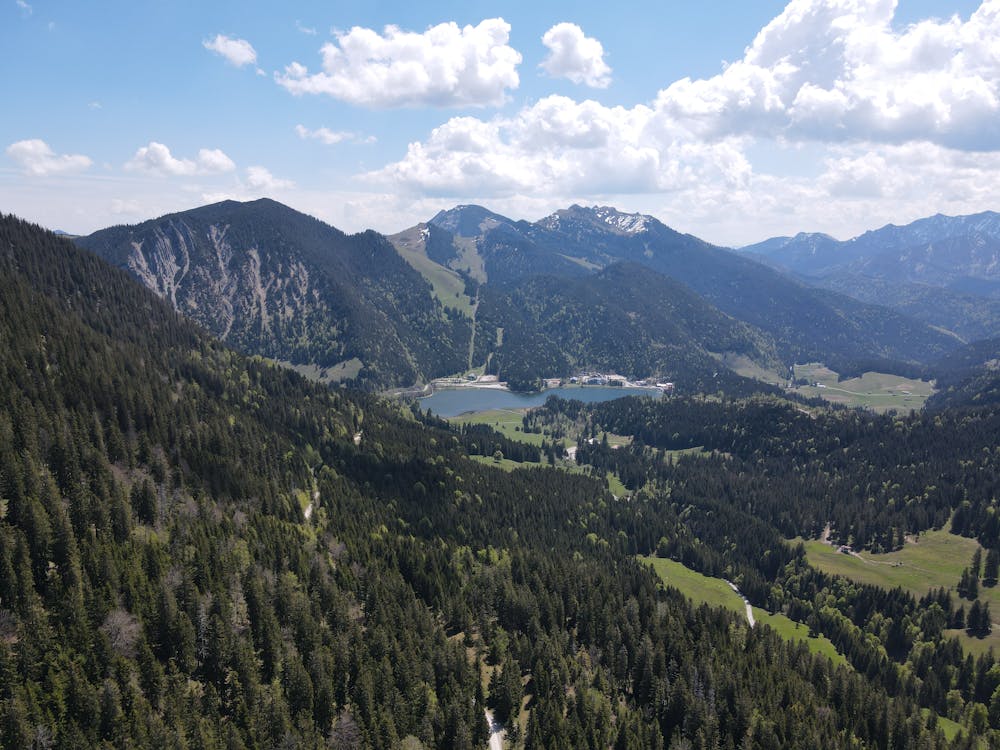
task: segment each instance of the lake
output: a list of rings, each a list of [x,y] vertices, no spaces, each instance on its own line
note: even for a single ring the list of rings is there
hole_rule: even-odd
[[[566,399],[573,399],[589,403],[606,401],[627,396],[645,395],[659,397],[662,393],[657,389],[593,386],[584,387],[561,387],[534,393],[517,393],[500,389],[476,388],[461,388],[440,390],[431,395],[417,400],[422,409],[429,409],[438,416],[446,418],[469,412],[477,412],[498,409],[523,409],[542,405],[550,395]]]

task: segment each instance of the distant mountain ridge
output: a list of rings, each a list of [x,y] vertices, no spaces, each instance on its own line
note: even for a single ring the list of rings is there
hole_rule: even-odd
[[[743,356],[775,373],[793,362],[822,361],[843,374],[876,368],[893,371],[934,362],[959,343],[955,337],[887,309],[802,283],[740,254],[671,229],[653,217],[602,206],[570,206],[536,222],[516,221],[475,205],[459,206],[388,239],[372,231],[350,235],[271,200],[243,203],[229,201],[162,217],[134,226],[113,227],[75,241],[130,272],[176,308],[237,349],[290,364],[313,378],[374,389],[407,386],[489,364],[522,388],[581,366],[598,365],[632,375],[665,375],[713,390],[729,354]]]
[[[235,348],[300,366],[319,379],[344,380],[371,387],[406,385],[463,368],[471,330],[467,320],[449,313],[432,297],[430,288],[381,235],[371,231],[351,236],[276,202],[265,199],[248,203],[228,201],[162,217],[134,226],[113,227],[76,240],[79,245],[124,268],[183,313]]]
[[[796,274],[811,283],[848,294],[867,302],[876,301],[935,325],[947,328],[970,340],[1000,334],[1000,214],[989,211],[968,216],[948,217],[940,214],[915,221],[905,226],[888,225],[845,241],[838,241],[826,235],[801,233],[793,237],[778,237],[741,248],[743,252]]]
[[[856,369],[863,363],[898,361],[928,363],[959,343],[953,337],[889,310],[804,284],[741,254],[675,231],[653,217],[622,212],[606,206],[585,207],[575,205],[534,222],[511,220],[477,206],[461,206],[437,214],[428,224],[438,229],[433,245],[448,267],[458,271],[470,256],[476,257],[488,285],[512,283],[540,273],[567,279],[580,278],[623,260],[649,268],[685,285],[720,310],[770,335],[783,362],[822,360],[840,371]]]
[[[740,248],[742,252],[760,255],[797,273],[822,276],[836,269],[857,271],[866,270],[882,274],[903,273],[906,281],[928,283],[943,286],[953,279],[964,276],[1000,281],[1000,214],[989,211],[973,215],[953,217],[938,214],[901,226],[890,224],[845,241],[838,241],[828,235],[804,232],[792,237],[778,237]]]

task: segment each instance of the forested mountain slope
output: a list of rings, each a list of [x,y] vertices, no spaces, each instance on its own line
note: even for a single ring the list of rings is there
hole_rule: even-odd
[[[892,310],[808,285],[738,253],[712,245],[690,235],[681,234],[649,216],[623,213],[612,208],[572,206],[534,223],[506,219],[476,206],[461,206],[433,217],[430,223],[453,237],[453,248],[475,248],[491,283],[506,282],[539,274],[575,277],[625,260],[650,268],[686,285],[712,306],[772,336],[784,362],[823,361],[839,372],[853,372],[864,364],[879,362],[886,369],[895,361],[926,364],[960,344],[960,340]],[[434,239],[439,248],[448,244],[439,236]],[[439,257],[448,262],[448,253],[439,249]]]
[[[516,283],[483,289],[477,318],[476,361],[489,361],[489,369],[515,387],[527,390],[538,386],[541,378],[590,369],[618,373],[634,379],[654,377],[660,380],[680,380],[686,392],[736,391],[750,387],[721,363],[715,355],[732,354],[742,355],[766,367],[779,368],[775,345],[768,336],[714,308],[685,286],[635,263],[618,263],[585,277],[568,279],[551,276],[535,276]]]
[[[429,253],[441,263],[457,269],[461,268],[461,258],[472,250],[480,260],[484,280],[494,284],[499,284],[538,274],[577,276],[585,274],[589,267],[557,253],[535,241],[532,224],[524,221],[515,221],[474,204],[439,212],[426,225],[435,229],[428,247]]]
[[[591,405],[553,398],[525,418],[523,429],[530,433],[555,429],[577,441],[576,461],[616,475],[624,485],[629,505],[642,511],[629,533],[639,549],[656,548],[658,555],[709,575],[734,581],[755,606],[787,616],[826,636],[859,672],[903,700],[909,699],[964,723],[968,732],[996,742],[1000,737],[1000,674],[991,645],[996,643],[997,579],[1000,568],[1000,527],[995,489],[1000,471],[1000,456],[995,449],[1000,417],[996,404],[923,414],[877,416],[854,410],[807,410],[774,397],[739,399],[698,398],[622,399]],[[808,560],[824,558],[824,569],[844,570],[851,580],[812,569],[796,536],[808,539]],[[609,445],[605,434],[633,436],[630,445]],[[885,571],[871,577],[896,584],[883,588],[872,584],[865,568]],[[932,529],[934,551],[921,552],[924,532]],[[848,545],[852,566],[839,565],[841,544]],[[907,551],[875,559],[871,552]],[[956,746],[976,746],[968,737]]]
[[[1000,329],[1000,213],[984,212],[974,215],[953,217],[938,215],[918,220],[904,226],[888,225],[845,241],[838,241],[826,235],[808,234],[776,238],[742,248],[745,253],[762,258],[803,278],[810,283],[852,296],[865,302],[886,305],[924,322],[951,330],[968,340],[996,337]]]
[[[331,467],[338,445],[350,451],[365,408],[280,368],[242,357],[211,340],[136,282],[94,256],[19,221],[4,218],[0,230],[0,519],[0,747],[22,748],[50,741],[54,747],[128,746],[277,747],[292,740],[310,748],[341,738],[348,746],[393,746],[393,738],[416,733],[436,745],[483,737],[482,716],[468,700],[478,691],[479,676],[386,555],[367,546],[366,500]],[[338,522],[303,525],[303,504],[311,499],[313,518],[336,518]]]
[[[511,334],[520,333],[513,323],[525,310],[496,308],[501,301],[512,302],[498,287],[541,275],[577,282],[571,297],[588,288],[597,297],[639,297],[649,292],[643,270],[652,269],[693,290],[703,301],[770,338],[779,364],[821,360],[842,374],[866,369],[899,370],[903,364],[927,364],[960,343],[953,337],[891,311],[806,285],[740,255],[676,232],[648,216],[575,206],[534,223],[511,220],[477,206],[463,206],[437,214],[429,223],[396,237],[436,285],[434,289],[383,236],[371,232],[350,236],[271,200],[247,203],[225,202],[163,217],[135,226],[114,227],[75,241],[130,272],[179,310],[237,349],[294,365],[308,376],[325,381],[344,381],[370,389],[413,384],[483,364],[499,318],[508,319]],[[525,333],[521,347],[513,337],[501,356],[518,384],[537,380],[539,337]],[[552,365],[607,361],[606,332],[595,331],[595,337],[575,339],[569,351],[552,352]],[[702,385],[706,367],[687,368],[685,356],[675,357],[671,377]],[[675,330],[671,324],[697,329],[702,321],[680,319],[689,305],[652,336],[662,342]],[[470,341],[479,299],[491,302],[483,307],[486,335]],[[631,264],[632,278],[593,274],[622,260]],[[687,345],[682,337],[673,341],[674,352]],[[434,267],[444,274],[435,281]]]
[[[79,245],[126,269],[176,308],[236,349],[312,368],[315,375],[328,380],[348,380],[367,387],[405,385],[462,369],[470,332],[468,321],[444,308],[432,297],[429,285],[398,254],[382,236],[371,231],[351,236],[273,201],[264,199],[247,203],[229,201],[162,217],[134,226],[113,227],[76,240]]]
[[[964,347],[936,364],[931,368],[936,375],[938,392],[928,401],[927,407],[933,411],[951,407],[981,406],[1000,403],[1000,338],[980,340]]]
[[[946,746],[942,733],[926,725],[908,692],[892,699],[884,687],[721,611],[693,608],[632,559],[646,537],[670,533],[679,518],[669,505],[615,503],[601,481],[552,469],[505,472],[468,460],[466,438],[363,395],[327,390],[283,369],[236,354],[201,333],[150,292],[68,242],[10,217],[0,220],[0,592],[0,747],[95,747],[316,748],[481,747],[485,742],[483,674],[491,670],[489,702],[508,724],[526,693],[525,748],[663,748],[673,745],[770,748]],[[767,564],[801,563],[795,552],[776,547]]]

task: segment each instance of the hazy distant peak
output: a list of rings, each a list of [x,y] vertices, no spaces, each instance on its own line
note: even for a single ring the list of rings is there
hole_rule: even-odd
[[[793,239],[799,241],[827,241],[836,242],[836,239],[830,235],[825,233],[816,233],[798,232]]]
[[[824,248],[838,244],[838,240],[826,233],[812,232],[800,232],[793,236],[778,236],[750,245],[739,248],[743,251],[766,255],[787,248],[794,247],[815,253],[817,248]]]
[[[428,223],[462,237],[474,237],[480,235],[484,231],[502,224],[513,224],[512,220],[491,211],[482,206],[469,204],[455,206],[454,208],[438,212]]]

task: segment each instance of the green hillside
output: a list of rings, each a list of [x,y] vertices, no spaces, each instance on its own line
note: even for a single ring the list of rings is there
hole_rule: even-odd
[[[734,613],[692,608],[684,597],[659,588],[654,573],[633,558],[647,533],[668,534],[676,518],[670,509],[613,500],[602,479],[544,468],[504,472],[468,459],[465,443],[483,439],[365,395],[322,388],[285,369],[234,353],[179,317],[168,304],[95,257],[14,218],[0,219],[0,553],[0,747],[102,747],[480,748],[486,743],[485,704],[507,724],[527,697],[523,747],[665,747],[672,742],[773,747],[781,736],[814,748],[876,743],[880,729],[857,721],[860,705],[885,718],[884,730],[902,742],[944,748],[944,735],[927,729],[903,698],[762,628],[750,638]],[[487,664],[498,677],[482,687]],[[802,711],[787,711],[789,694]]]

